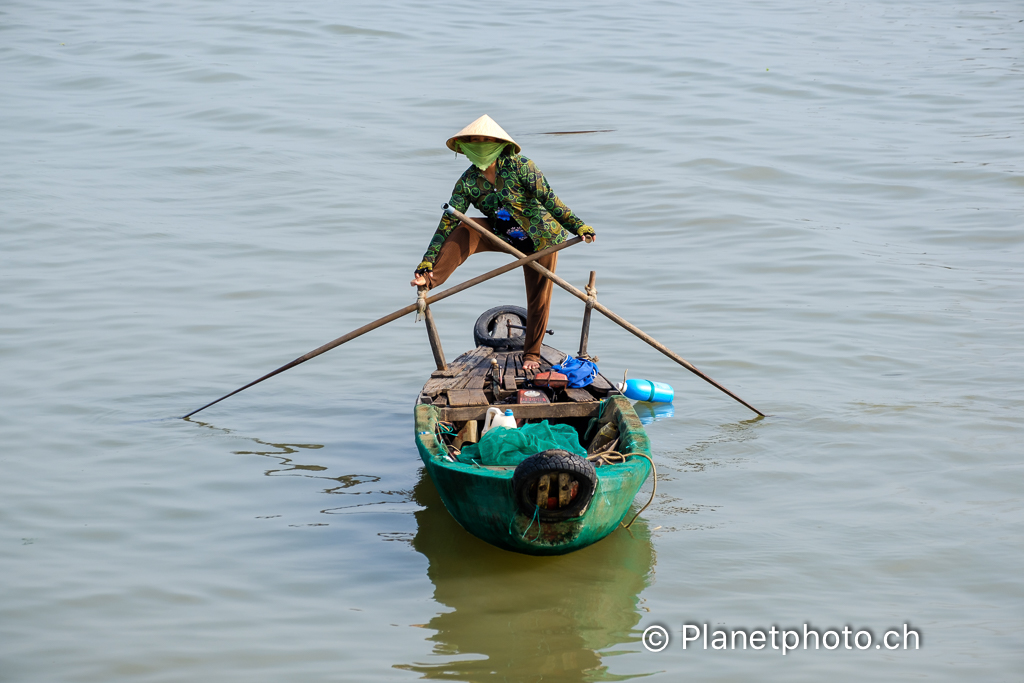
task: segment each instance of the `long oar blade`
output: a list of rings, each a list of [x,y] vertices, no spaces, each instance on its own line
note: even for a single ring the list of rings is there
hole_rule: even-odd
[[[183,416],[185,419],[242,391],[337,347],[347,342],[404,316],[416,310],[417,304],[410,305],[363,326],[319,347],[281,367]],[[578,237],[528,256],[523,255],[516,261],[488,272],[426,298],[427,305],[439,301],[492,278],[531,263],[547,255],[581,242],[582,238]]]
[[[688,370],[759,415],[765,417],[763,413],[705,374],[690,363],[641,330],[596,301],[594,308],[611,320],[650,345]],[[522,253],[467,216],[446,204],[445,210],[476,230],[498,248],[519,258],[523,257]],[[531,262],[528,265],[556,284],[586,303],[588,299],[586,294],[538,263]]]

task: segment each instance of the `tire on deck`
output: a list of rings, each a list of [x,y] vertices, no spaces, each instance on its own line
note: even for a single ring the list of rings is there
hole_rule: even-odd
[[[503,350],[523,350],[525,334],[524,330],[515,329],[511,330],[511,337],[507,334],[506,321],[510,321],[515,325],[525,326],[527,319],[527,309],[512,305],[502,305],[487,310],[478,318],[474,326],[474,340],[477,346],[486,346]]]
[[[515,469],[512,480],[514,496],[520,511],[531,518],[536,514],[541,521],[549,522],[560,521],[580,516],[588,506],[595,492],[597,481],[597,476],[593,465],[582,457],[561,449],[549,449],[526,458]],[[575,494],[566,506],[552,509],[539,507],[537,498],[538,486],[542,477],[548,474],[552,492],[557,501],[559,490],[559,474],[568,474],[570,487],[575,484]]]

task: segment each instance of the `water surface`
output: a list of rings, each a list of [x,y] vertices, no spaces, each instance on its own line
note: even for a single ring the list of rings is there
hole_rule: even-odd
[[[0,9],[0,352],[4,377],[0,408],[0,679],[13,681],[496,680],[518,681],[669,680],[1012,680],[1022,669],[1022,431],[1024,343],[1021,6],[1008,2],[683,3],[449,4],[133,3],[96,0],[74,3],[8,1]],[[497,119],[546,173],[558,194],[600,233],[598,243],[562,252],[558,273],[580,286],[597,270],[599,299],[769,414],[763,421],[605,320],[595,318],[590,344],[607,376],[650,377],[676,386],[674,413],[649,425],[659,476],[658,497],[633,529],[566,558],[525,558],[489,548],[454,525],[419,468],[410,405],[432,366],[424,331],[409,316],[182,422],[178,416],[353,328],[413,301],[408,282],[464,163],[444,148],[444,139],[484,112]],[[724,628],[855,628],[881,633],[906,623],[921,632],[921,650],[683,651],[683,623]],[[491,305],[523,302],[522,277],[511,273],[434,308],[449,357],[469,347],[474,318]],[[551,343],[573,350],[583,305],[556,291]],[[639,634],[655,623],[671,629],[673,643],[658,655],[643,649]],[[506,262],[493,253],[473,258],[453,283]]]

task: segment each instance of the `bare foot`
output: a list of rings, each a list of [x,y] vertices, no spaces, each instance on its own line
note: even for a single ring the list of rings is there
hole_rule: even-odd
[[[523,362],[523,371],[535,371],[539,369],[540,365],[538,361],[528,360]]]

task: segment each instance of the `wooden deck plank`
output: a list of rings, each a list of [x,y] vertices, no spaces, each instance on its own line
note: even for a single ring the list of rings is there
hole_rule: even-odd
[[[481,358],[489,358],[493,353],[493,349],[486,347],[477,347],[458,357],[449,364],[449,368],[458,374],[454,377],[444,377],[432,378],[424,385],[423,392],[431,396],[435,396],[447,389],[454,388],[465,388],[458,386],[465,381],[464,373],[470,368],[475,367]]]
[[[546,362],[549,365],[557,365],[567,358],[567,355],[560,351],[546,345],[542,345],[541,352],[541,356],[542,362]]]
[[[567,397],[574,402],[588,402],[598,400],[585,388],[577,388],[567,387],[564,391]]]
[[[500,405],[495,407],[502,409],[511,408],[518,419],[552,419],[582,417],[591,417],[597,415],[600,405],[598,401],[576,403],[572,402],[544,404]],[[458,422],[483,419],[489,406],[485,405],[438,408],[438,419],[446,421],[454,421]]]
[[[451,407],[476,406],[487,406],[489,402],[486,395],[482,389],[471,389],[449,389],[447,392],[448,401]]]
[[[423,388],[423,393],[427,394],[431,396],[435,396],[445,389],[452,387],[459,378],[458,374],[467,362],[475,356],[478,349],[474,349],[461,355],[449,364],[449,369],[457,373],[455,377],[433,377],[427,381]]]
[[[599,373],[592,384],[590,386],[599,392],[607,395],[609,391],[616,394],[620,393],[613,384],[605,377]]]
[[[457,383],[452,387],[455,389],[483,389],[485,385],[487,374],[489,373],[491,366],[490,362],[492,354],[488,354],[477,359],[475,365],[466,367],[461,374],[461,381]]]
[[[505,357],[505,363],[503,367],[503,373],[502,378],[503,388],[508,391],[514,391],[518,388],[515,379],[516,375],[514,353],[507,353]]]

